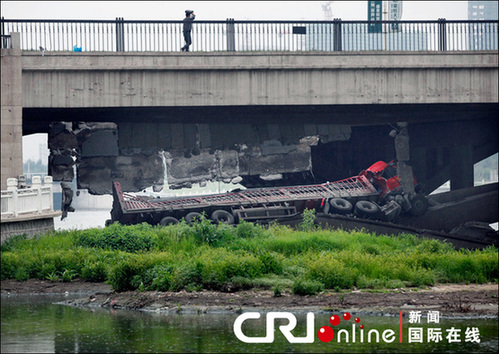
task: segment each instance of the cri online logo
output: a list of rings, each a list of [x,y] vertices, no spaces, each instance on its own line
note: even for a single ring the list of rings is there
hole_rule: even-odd
[[[318,334],[318,338],[323,342],[329,342],[334,338],[335,334],[334,329],[328,326],[324,326],[319,329]],[[336,326],[340,324],[341,320],[339,316],[335,315],[332,315],[329,320],[332,326]],[[342,315],[343,319],[347,321],[351,319],[351,314],[347,312]],[[357,317],[354,320],[355,323],[359,323],[361,318]],[[365,326],[361,325],[360,324],[360,329],[363,330]],[[355,327],[352,328],[355,330]]]
[[[280,325],[279,329],[289,343],[313,343],[315,338],[314,335],[314,314],[310,312],[306,315],[306,337],[296,337],[290,332],[296,327],[297,321],[296,317],[292,313],[286,312],[269,312],[266,316],[266,337],[249,337],[242,332],[242,325],[246,320],[259,319],[262,315],[257,312],[249,312],[240,315],[235,321],[233,326],[236,337],[241,341],[247,343],[273,343],[275,330],[275,319],[287,319],[288,323],[284,325]],[[357,337],[360,342],[364,342],[364,325],[359,326],[360,331],[357,330],[356,325],[360,323],[360,318],[356,317],[352,322],[351,331],[344,329],[340,329],[337,334],[337,341],[350,342],[356,342]],[[329,326],[322,326],[317,333],[318,338],[323,342],[328,342],[332,341],[336,334],[334,329]],[[395,339],[395,331],[388,329],[383,332],[381,336],[383,341],[387,343],[392,343]],[[377,330],[373,329],[368,333],[367,342],[371,343],[373,337],[375,342],[379,342],[380,334]],[[338,315],[332,315],[329,320],[330,324],[334,327],[340,325],[341,319]],[[351,314],[347,312],[342,315],[343,321],[349,321],[351,318]]]

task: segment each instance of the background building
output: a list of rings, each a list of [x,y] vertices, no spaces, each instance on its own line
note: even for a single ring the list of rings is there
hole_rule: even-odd
[[[498,1],[468,1],[468,20],[498,20]]]
[[[492,50],[498,48],[497,28],[497,24],[482,24],[482,25],[470,23],[468,30],[469,31],[468,38],[468,50]],[[498,20],[498,1],[468,1],[468,20]],[[496,28],[492,29],[494,25]]]

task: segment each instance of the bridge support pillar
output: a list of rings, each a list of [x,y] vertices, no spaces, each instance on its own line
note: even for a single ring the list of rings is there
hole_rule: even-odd
[[[13,178],[23,174],[22,147],[22,77],[21,42],[19,33],[11,33],[11,43],[10,48],[1,49],[1,154],[1,190],[7,189],[7,178]]]
[[[468,144],[461,144],[463,145],[458,145],[453,148],[453,153],[451,154],[450,169],[450,184],[451,190],[455,190],[464,188],[473,187],[474,183],[473,156],[473,149],[472,145]]]

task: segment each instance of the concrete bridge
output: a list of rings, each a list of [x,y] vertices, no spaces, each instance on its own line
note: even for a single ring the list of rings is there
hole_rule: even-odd
[[[96,194],[109,193],[112,180],[120,181],[125,190],[134,191],[153,185],[162,186],[165,176],[174,188],[208,180],[240,181],[247,186],[304,183],[314,180],[333,180],[353,175],[377,160],[395,158],[394,142],[389,133],[398,122],[408,122],[411,141],[411,164],[419,177],[431,191],[450,178],[452,189],[473,186],[473,164],[497,152],[498,51],[388,52],[201,52],[181,53],[141,52],[38,52],[21,50],[13,36],[13,49],[2,49],[2,187],[7,178],[22,174],[21,138],[24,133],[48,132],[51,151],[51,172],[55,180],[72,179],[72,162],[78,162],[78,185]]]

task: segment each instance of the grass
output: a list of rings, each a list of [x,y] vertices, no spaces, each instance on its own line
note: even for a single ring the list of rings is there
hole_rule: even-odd
[[[116,224],[97,229],[52,232],[32,239],[20,236],[9,239],[1,248],[1,279],[16,279],[21,281],[33,278],[57,281],[71,281],[77,277],[90,282],[106,281],[117,291],[133,290],[190,291],[205,289],[232,291],[255,288],[272,290],[277,297],[286,290],[300,295],[315,294],[327,289],[338,292],[352,288],[377,290],[391,288],[430,286],[436,283],[481,283],[498,281],[498,250],[492,247],[482,250],[455,250],[449,243],[424,239],[411,235],[402,235],[397,237],[379,236],[365,232],[322,229],[313,224],[314,214],[309,214],[297,229],[275,225],[265,227],[243,222],[234,227],[223,224],[213,225],[206,218],[191,226],[184,222],[166,227],[153,226],[146,224],[127,226]]]

